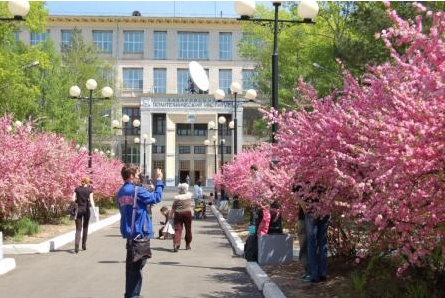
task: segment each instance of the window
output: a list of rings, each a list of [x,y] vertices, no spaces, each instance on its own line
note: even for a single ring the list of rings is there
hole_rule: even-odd
[[[189,83],[190,79],[189,70],[187,69],[177,69],[177,94],[184,94],[188,93],[189,89]]]
[[[180,136],[190,136],[191,134],[191,124],[177,124],[177,135]]]
[[[165,94],[166,92],[166,84],[167,79],[166,74],[167,70],[164,68],[155,68],[153,71],[153,92],[156,93],[160,93]]]
[[[19,31],[15,31],[14,34],[14,39],[16,42],[20,41],[20,32]]]
[[[226,154],[231,154],[231,146],[225,145],[222,146],[223,150],[223,153]],[[218,149],[218,153],[221,154],[221,147],[219,144]]]
[[[181,160],[180,163],[180,170],[190,170],[190,161],[188,160]]]
[[[72,36],[72,31],[70,30],[62,30],[61,33],[61,44],[62,48],[68,47],[70,44]]]
[[[158,59],[163,60],[161,59],[166,59],[167,38],[167,32],[161,31],[155,31],[154,34],[154,59]]]
[[[180,145],[179,146],[179,154],[190,154],[191,152],[191,148],[190,146]]]
[[[159,169],[163,170],[164,174],[165,172],[165,162],[162,160],[154,160],[153,163],[152,174],[154,171],[154,169]]]
[[[196,59],[208,59],[209,55],[208,56],[209,46],[209,33],[191,32],[178,32],[178,58],[187,60]]]
[[[144,44],[143,31],[124,31],[124,53],[143,53]]]
[[[220,33],[219,36],[219,59],[222,60],[231,60],[232,58],[232,33]]]
[[[35,45],[45,41],[47,39],[48,35],[48,33],[46,32],[42,33],[31,33],[30,42],[31,45]]]
[[[163,145],[152,145],[152,153],[155,154],[161,154],[165,153],[165,146]]]
[[[166,122],[166,118],[165,114],[154,114],[153,117],[153,134],[156,135],[165,135]]]
[[[230,94],[230,86],[232,82],[232,70],[219,69],[219,89],[220,89],[227,93],[225,94]]]
[[[196,145],[198,146],[194,146],[194,154],[205,154],[206,152],[206,146],[204,145]]]
[[[93,42],[96,47],[102,52],[107,53],[112,53],[112,48],[113,44],[112,39],[112,31],[93,31]]]
[[[253,70],[249,70],[245,69],[243,70],[242,71],[242,86],[243,90],[254,89],[256,89],[256,85],[254,81],[255,71]]]
[[[137,119],[140,120],[140,109],[138,108],[122,108],[122,115],[128,115],[130,119],[129,118],[129,122],[125,125],[125,123],[122,123],[124,129],[124,133],[127,135],[139,135],[140,133],[140,128],[137,128],[133,127],[133,121]]]
[[[206,136],[207,134],[208,128],[208,124],[194,124],[194,128],[193,135],[196,136]]]
[[[127,163],[139,165],[140,161],[140,148],[138,144],[133,144],[127,143],[127,151],[125,154],[125,145],[121,145],[123,146],[122,151],[124,155],[123,158],[124,162]]]
[[[141,91],[143,88],[143,69],[141,68],[124,68],[123,71],[123,89],[126,90],[132,90]]]

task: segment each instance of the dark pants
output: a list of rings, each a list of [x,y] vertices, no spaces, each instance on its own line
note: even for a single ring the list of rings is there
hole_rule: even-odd
[[[132,256],[131,245],[127,240],[127,247],[126,245],[127,250],[126,261],[126,274],[125,293],[124,298],[136,298],[140,297],[140,293],[143,279],[142,274],[142,270],[146,263],[147,259],[142,259],[136,262],[132,262]]]
[[[90,211],[88,207],[86,210],[79,211],[75,220],[76,229],[75,238],[75,249],[78,250],[81,236],[82,233],[82,248],[86,250],[86,245],[88,232],[88,228],[90,216]]]
[[[307,238],[305,220],[303,219],[298,219],[298,233],[299,247],[300,251],[299,252],[299,260],[304,268],[305,270],[305,274],[309,274],[308,259]]]
[[[185,238],[186,246],[190,244],[192,240],[192,232],[191,228],[192,220],[192,212],[190,211],[186,211],[182,212],[176,212],[174,215],[174,228],[175,232],[174,239],[174,246],[179,247],[180,247],[183,227],[185,227]]]
[[[315,281],[316,282],[320,280],[320,277],[326,277],[327,265],[327,228],[328,230],[330,216],[326,216],[322,218],[316,218],[311,214],[309,213],[305,215],[305,219],[307,238],[308,260],[308,265],[309,265],[311,281]]]

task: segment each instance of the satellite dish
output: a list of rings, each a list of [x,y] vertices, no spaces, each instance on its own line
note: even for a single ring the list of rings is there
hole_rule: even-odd
[[[203,91],[207,91],[209,88],[209,80],[206,73],[204,69],[199,63],[195,61],[191,61],[189,64],[189,70],[191,78],[194,83],[199,89]]]

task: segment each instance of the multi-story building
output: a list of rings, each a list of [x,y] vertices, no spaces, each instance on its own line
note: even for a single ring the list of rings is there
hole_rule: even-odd
[[[234,118],[234,101],[229,89],[231,82],[239,82],[244,90],[254,87],[251,80],[254,70],[254,62],[242,58],[238,55],[237,46],[243,36],[240,22],[234,19],[220,18],[179,18],[145,17],[134,11],[133,16],[49,16],[47,20],[48,31],[44,34],[37,34],[24,31],[20,33],[20,39],[26,43],[34,44],[50,36],[60,47],[69,42],[73,30],[80,32],[84,41],[96,45],[100,50],[102,57],[113,61],[116,68],[116,78],[115,93],[117,104],[113,116],[119,119],[125,114],[131,118],[122,135],[115,137],[114,151],[128,162],[140,165],[150,177],[153,168],[163,168],[167,186],[173,186],[189,177],[192,183],[200,179],[210,185],[216,168],[221,164],[221,149],[224,156],[224,162],[233,158],[233,135],[227,124]],[[243,103],[241,94],[236,110],[238,123],[238,153],[245,146],[251,145],[255,140],[251,134],[253,121],[260,117],[257,111],[258,103]],[[190,61],[197,61],[205,70],[209,79],[209,90],[204,94],[194,93],[190,81],[189,65]],[[218,122],[219,116],[225,116],[227,122],[214,130],[208,130],[208,121]],[[137,135],[142,141],[144,135],[157,140],[154,144],[146,145],[141,141],[138,145],[131,142]],[[226,101],[216,102],[212,95],[218,88],[226,92]],[[217,145],[222,137],[226,140],[223,146],[214,146],[215,142],[213,135],[218,135]],[[138,128],[132,127],[133,119],[139,119],[141,124]],[[206,139],[213,140],[208,147],[203,144]]]

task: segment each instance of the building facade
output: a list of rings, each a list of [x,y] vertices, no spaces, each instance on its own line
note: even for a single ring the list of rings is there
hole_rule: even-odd
[[[110,60],[115,66],[115,90],[116,104],[111,118],[121,120],[123,115],[128,115],[131,121],[122,124],[123,133],[114,137],[112,150],[126,162],[139,165],[148,178],[156,167],[164,170],[166,185],[173,186],[189,177],[192,184],[199,179],[211,186],[213,175],[222,162],[221,157],[226,162],[232,159],[234,150],[233,130],[227,124],[236,117],[238,123],[237,136],[238,151],[256,141],[250,132],[254,120],[260,117],[256,110],[260,103],[243,103],[241,94],[235,113],[233,98],[229,88],[232,82],[239,82],[245,90],[255,87],[251,79],[254,73],[255,63],[239,57],[237,47],[243,36],[240,22],[234,19],[216,18],[166,18],[144,17],[134,13],[134,16],[123,17],[91,16],[49,16],[47,22],[48,31],[44,34],[38,34],[22,31],[19,38],[26,43],[35,44],[50,36],[60,48],[69,43],[74,30],[80,33],[85,42],[94,44],[100,51],[101,57]],[[204,67],[209,79],[209,91],[201,92],[193,85],[188,68],[191,61],[196,61]],[[218,122],[219,116],[223,116],[228,120],[214,130],[208,130],[208,121]],[[218,88],[226,92],[226,99],[221,102],[214,101],[213,94]],[[140,120],[140,127],[133,127],[132,122],[136,119]],[[206,139],[210,140],[210,146],[203,145]],[[135,137],[140,139],[139,143],[132,142]],[[150,138],[156,138],[155,143],[151,144]],[[144,146],[144,135],[147,139]]]

